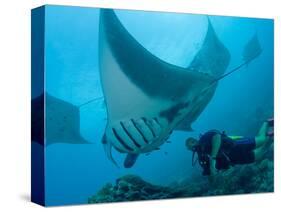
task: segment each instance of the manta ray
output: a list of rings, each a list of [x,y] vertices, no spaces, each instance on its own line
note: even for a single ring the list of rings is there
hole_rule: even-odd
[[[82,137],[80,130],[80,112],[78,108],[82,106],[76,106],[71,103],[55,97],[46,92],[35,98],[31,102],[32,111],[31,122],[32,128],[31,135],[32,141],[33,141],[39,144],[48,146],[52,144],[60,143],[75,144],[90,144],[86,139]]]
[[[118,166],[112,155],[112,146],[120,153],[126,153],[125,167],[129,167],[134,164],[139,154],[146,153],[156,150],[166,141],[173,130],[177,130],[192,131],[191,124],[196,120],[206,107],[212,98],[216,90],[218,84],[218,80],[223,76],[228,66],[230,59],[230,54],[228,50],[219,39],[209,18],[208,18],[208,28],[203,43],[201,47],[188,67],[182,67],[171,64],[164,61],[154,55],[145,48],[132,36],[122,24],[115,13],[112,9],[101,9],[100,13],[99,44],[99,59],[101,82],[104,95],[107,113],[107,122],[104,134],[102,140],[107,156],[114,164]]]
[[[208,29],[201,48],[195,56],[189,67],[184,68],[170,64],[162,60],[155,56],[147,50],[127,31],[118,18],[113,10],[109,9],[102,9],[100,15],[99,59],[101,80],[106,104],[108,118],[104,136],[102,140],[109,158],[115,163],[111,154],[111,147],[122,153],[138,154],[152,151],[156,149],[164,143],[174,129],[190,131],[191,125],[203,111],[214,95],[217,85],[214,81],[224,73],[229,63],[230,55],[227,49],[218,38],[209,19],[208,20]]]

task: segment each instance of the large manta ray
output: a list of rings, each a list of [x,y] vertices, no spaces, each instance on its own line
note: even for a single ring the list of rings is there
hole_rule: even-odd
[[[102,85],[106,103],[108,116],[106,129],[102,141],[105,147],[107,155],[116,165],[116,163],[112,157],[111,150],[112,146],[118,151],[122,153],[128,153],[129,158],[134,162],[138,154],[150,152],[156,149],[165,142],[173,130],[191,130],[191,124],[195,121],[205,108],[212,98],[217,86],[217,81],[224,73],[229,63],[230,55],[228,51],[218,38],[209,19],[208,20],[208,29],[203,44],[189,66],[185,68],[169,64],[155,56],[143,47],[125,28],[119,20],[114,11],[110,9],[101,9],[100,16],[99,54],[100,72]]]

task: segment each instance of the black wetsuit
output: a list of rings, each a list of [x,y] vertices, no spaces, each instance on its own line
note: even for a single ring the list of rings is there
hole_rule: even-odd
[[[255,162],[254,150],[256,146],[255,138],[243,138],[236,140],[232,139],[223,133],[216,130],[212,130],[207,132],[200,137],[199,144],[195,149],[198,155],[199,162],[204,171],[203,172],[204,175],[210,175],[210,157],[212,149],[212,140],[215,135],[220,134],[221,136],[221,144],[220,148],[216,157],[216,169],[220,170],[227,169],[231,166],[238,164],[246,164]]]

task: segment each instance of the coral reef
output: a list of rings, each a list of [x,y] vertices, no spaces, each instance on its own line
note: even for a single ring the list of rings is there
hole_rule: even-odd
[[[234,167],[226,171],[220,173],[213,177],[209,182],[209,190],[201,190],[201,196],[219,195],[238,194],[258,193],[269,192],[273,192],[273,186],[274,176],[273,169],[274,171],[273,165],[273,161],[268,159],[264,159],[263,161],[253,164],[246,165]]]
[[[236,194],[258,193],[265,192],[273,192],[273,164],[272,155],[269,155],[268,158],[256,163],[247,165],[233,167],[226,171],[220,172],[214,176],[210,177],[203,177],[197,174],[181,183],[174,183],[169,186],[162,186],[150,184],[151,183],[145,181],[138,176],[134,175],[126,175],[116,180],[115,184],[107,184],[95,195],[88,199],[88,203],[93,203],[116,202],[142,200],[163,199],[184,197],[207,196],[219,195]]]
[[[126,175],[116,180],[115,185],[110,184],[106,184],[97,194],[89,198],[88,203],[114,202],[129,201],[139,200],[162,199],[172,198],[175,197],[179,197],[183,195],[183,189],[176,189],[168,187],[163,186],[153,185],[145,181],[139,177],[135,175]]]

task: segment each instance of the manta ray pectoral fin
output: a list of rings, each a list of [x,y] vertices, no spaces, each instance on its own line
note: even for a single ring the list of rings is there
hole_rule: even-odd
[[[211,76],[217,79],[222,76],[225,72],[228,66],[230,59],[230,54],[228,50],[219,39],[212,25],[210,18],[208,18],[208,29],[203,43],[201,48],[192,61],[189,67],[190,70],[194,70],[206,73]],[[212,98],[215,92],[218,83],[213,83],[214,81],[196,95],[190,100],[193,104],[192,108],[185,119],[184,118],[176,128],[176,130],[188,131],[192,131],[191,125],[200,115],[206,107]]]
[[[181,67],[170,64],[158,58],[142,46],[127,30],[122,24],[113,10],[109,9],[102,9],[100,17],[100,54],[101,76],[104,85],[104,90],[111,89],[106,87],[107,81],[105,72],[109,72],[109,69],[116,69],[111,71],[111,77],[113,73],[118,68],[134,86],[138,87],[140,90],[148,96],[168,100],[180,99],[190,91],[196,84],[200,83],[207,84],[213,80],[213,77],[206,72],[202,73],[186,68]],[[116,68],[109,67],[108,64],[113,64],[116,63]],[[109,62],[108,55],[113,55]],[[112,87],[112,83],[108,86]]]
[[[230,54],[228,50],[224,45],[219,39],[216,33],[209,17],[208,18],[208,29],[203,43],[201,48],[192,61],[189,67],[189,69],[198,71],[206,73],[215,78],[217,78],[224,74],[229,64],[230,58]]]

